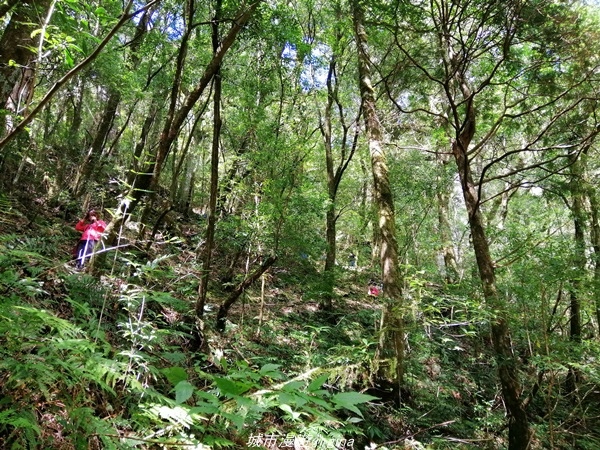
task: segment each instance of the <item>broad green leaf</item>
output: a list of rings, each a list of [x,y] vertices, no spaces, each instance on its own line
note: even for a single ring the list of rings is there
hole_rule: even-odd
[[[176,403],[179,404],[186,402],[193,394],[194,390],[194,386],[186,380],[178,382],[175,387],[176,397]]]
[[[359,423],[363,421],[363,419],[356,417],[352,417],[348,419],[347,418],[347,422],[354,423]]]
[[[323,374],[311,382],[307,388],[308,392],[314,392],[320,389],[323,384],[328,380],[329,376],[329,374]]]
[[[217,386],[222,394],[230,397],[233,396],[238,396],[249,390],[251,386],[245,383],[239,382],[235,382],[225,378],[219,377],[215,377],[215,382]]]
[[[43,29],[37,29],[33,31],[32,31],[30,35],[31,38],[33,39],[37,36],[42,33]],[[46,39],[47,37],[47,33],[44,37]]]
[[[336,394],[332,397],[332,401],[337,405],[342,408],[344,408],[354,412],[362,418],[362,414],[356,405],[378,399],[376,397],[356,392],[343,392]]]
[[[289,392],[300,390],[304,385],[304,383],[299,381],[292,381],[290,382],[285,384],[282,388],[282,390]]]
[[[238,430],[244,427],[245,418],[242,416],[237,414],[229,413],[222,412],[221,415],[226,419],[230,421],[235,425]]]
[[[199,390],[196,394],[198,398],[202,398],[207,400],[213,404],[217,405],[220,404],[219,398],[215,395],[209,392],[207,392]]]
[[[284,377],[284,375],[278,370],[280,366],[281,365],[275,364],[265,364],[260,370],[260,375],[269,377],[273,379],[280,379]]]
[[[161,371],[172,385],[176,385],[180,382],[188,379],[188,377],[186,372],[183,368],[179,367],[169,367],[171,368],[166,368]]]
[[[199,402],[196,406],[190,409],[190,414],[195,414],[199,413],[204,414],[214,414],[218,413],[219,409],[216,405],[204,402]]]
[[[288,404],[297,406],[301,406],[305,404],[307,401],[303,398],[300,396],[293,393],[285,392],[281,392],[278,397],[280,403],[284,404]]]
[[[303,395],[307,400],[308,401],[313,403],[327,410],[332,410],[332,407],[331,403],[321,398],[314,395]]]

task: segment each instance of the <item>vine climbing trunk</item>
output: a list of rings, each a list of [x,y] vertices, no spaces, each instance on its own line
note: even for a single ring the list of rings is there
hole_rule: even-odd
[[[373,189],[378,215],[378,227],[380,250],[380,262],[383,286],[383,297],[385,304],[382,320],[380,343],[375,362],[379,367],[383,356],[391,350],[393,354],[393,371],[392,375],[399,402],[404,373],[404,334],[402,276],[399,268],[398,247],[396,238],[394,201],[391,189],[385,151],[383,145],[383,130],[377,114],[374,90],[371,81],[371,58],[369,52],[367,35],[364,26],[364,11],[360,0],[353,0],[352,9],[354,31],[358,52],[359,87],[363,104],[363,113],[370,156],[373,180]],[[380,376],[384,373],[380,370]]]

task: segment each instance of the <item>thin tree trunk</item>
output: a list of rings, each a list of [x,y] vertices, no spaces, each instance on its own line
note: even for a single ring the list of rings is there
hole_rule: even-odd
[[[208,282],[210,275],[211,259],[214,243],[215,228],[216,224],[219,175],[219,144],[222,121],[221,116],[221,104],[222,84],[220,74],[220,66],[215,68],[215,76],[213,80],[213,136],[211,158],[211,172],[210,191],[207,226],[204,245],[202,249],[201,259],[202,263],[202,272],[199,285],[195,312],[197,317],[202,318],[206,302],[208,287]],[[216,53],[219,46],[219,23],[221,12],[222,0],[216,0],[215,18],[212,23],[212,33],[213,51]],[[216,325],[219,326],[219,320]]]
[[[343,176],[355,153],[358,140],[358,127],[356,127],[352,144],[349,144],[349,134],[350,126],[347,122],[345,110],[338,96],[340,75],[337,70],[337,55],[335,51],[331,58],[327,77],[328,99],[320,128],[324,141],[326,165],[328,196],[329,202],[326,214],[326,236],[327,248],[324,271],[324,276],[326,284],[326,293],[319,307],[330,312],[333,308],[334,289],[336,281],[337,233],[337,225],[338,215],[336,211],[338,190]],[[333,110],[337,110],[337,121],[339,125],[335,132],[339,139],[339,149],[334,156]],[[338,47],[343,35],[340,29],[336,29],[336,48]],[[337,9],[336,14],[341,16],[342,12]],[[337,160],[338,164],[333,163]]]
[[[264,272],[261,278],[261,298],[260,296],[261,301],[259,310],[258,325],[255,335],[256,338],[259,338],[261,333],[264,316],[265,296],[265,292],[266,278]]]
[[[324,141],[326,165],[328,194],[329,202],[326,213],[326,240],[327,246],[324,270],[324,277],[326,290],[319,307],[326,311],[331,311],[333,304],[333,293],[335,281],[335,266],[337,246],[336,245],[336,205],[337,189],[333,159],[332,148],[332,108],[335,94],[333,90],[332,80],[335,70],[335,55],[333,55],[331,60],[327,79],[328,95],[328,100],[325,109],[324,117],[322,121],[321,130]]]
[[[95,137],[89,150],[80,166],[79,170],[76,175],[73,184],[73,191],[76,197],[80,195],[85,182],[93,178],[92,174],[97,165],[113,125],[121,98],[121,91],[112,89],[109,93],[101,119]]]
[[[404,333],[402,280],[398,257],[398,246],[396,238],[394,202],[390,184],[385,152],[383,146],[383,131],[377,115],[374,92],[371,82],[370,54],[367,44],[367,36],[364,27],[364,14],[360,0],[354,0],[352,4],[354,29],[358,50],[359,85],[363,104],[363,110],[374,184],[374,194],[378,211],[378,229],[381,245],[380,259],[385,306],[383,313],[380,345],[376,360],[391,349],[394,357],[393,380],[397,388],[398,400],[400,401],[400,387],[403,383],[404,371]],[[381,361],[375,360],[376,366]]]
[[[438,161],[442,174],[438,179],[440,185],[437,194],[437,200],[439,235],[441,242],[441,250],[444,263],[444,275],[446,282],[450,284],[454,283],[459,280],[459,275],[454,248],[449,217],[450,189],[445,189],[445,168],[449,161],[445,156],[438,156]]]
[[[583,174],[582,161],[578,159],[578,155],[574,153],[571,157],[570,173],[571,208],[574,230],[573,278],[570,283],[570,340],[575,345],[581,343],[581,334],[582,330],[581,319],[581,302],[580,298],[581,284],[581,278],[586,271],[586,258],[585,251],[586,247],[585,238],[585,231],[584,200],[581,186],[583,179]],[[565,387],[568,394],[574,394],[577,389],[577,384],[580,378],[579,371],[570,365],[565,383]]]
[[[225,330],[226,318],[230,308],[243,293],[248,288],[257,280],[274,264],[277,259],[276,256],[269,256],[256,270],[241,283],[236,288],[220,307],[217,314],[216,325],[216,329],[221,332]]]
[[[591,216],[591,241],[593,249],[594,273],[593,289],[595,302],[595,310],[597,330],[597,336],[600,337],[600,224],[599,215],[600,208],[596,193],[593,187],[590,187],[588,191],[588,198],[590,206]]]

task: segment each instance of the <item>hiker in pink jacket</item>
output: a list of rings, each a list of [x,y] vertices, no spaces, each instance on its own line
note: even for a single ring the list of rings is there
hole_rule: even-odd
[[[90,209],[87,213],[85,217],[78,222],[75,227],[76,230],[82,232],[82,236],[77,248],[76,263],[76,267],[79,269],[83,268],[84,264],[92,255],[95,245],[101,238],[106,227],[106,223],[98,218],[94,209]]]

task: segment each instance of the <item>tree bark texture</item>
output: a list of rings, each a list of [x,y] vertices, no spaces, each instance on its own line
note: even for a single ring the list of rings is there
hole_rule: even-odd
[[[213,99],[213,135],[211,157],[211,167],[210,190],[207,226],[204,245],[201,253],[202,267],[195,312],[197,317],[202,318],[206,301],[210,274],[211,260],[214,242],[217,213],[217,203],[219,188],[219,144],[222,121],[221,116],[221,104],[222,84],[219,65],[216,69],[213,81],[214,86]],[[219,46],[219,29],[218,25],[221,12],[221,0],[217,0],[215,16],[212,27],[213,50],[216,54]]]
[[[354,0],[352,4],[354,31],[358,49],[359,86],[363,104],[363,112],[373,176],[373,191],[378,212],[378,228],[380,247],[380,262],[383,286],[383,298],[386,303],[383,314],[379,354],[393,353],[394,359],[394,379],[399,395],[404,376],[404,331],[402,279],[399,267],[398,246],[396,238],[394,201],[390,184],[389,175],[383,143],[383,131],[377,113],[374,91],[371,80],[371,67],[367,36],[364,26],[364,14],[360,0]]]
[[[31,32],[41,27],[50,6],[50,0],[31,0],[20,2],[16,7],[9,22],[0,39],[0,111],[0,127],[0,136],[6,133],[7,114],[17,114],[22,113],[24,109],[29,103],[33,92],[35,51],[36,44]]]
[[[582,163],[577,154],[573,153],[570,158],[570,171],[571,179],[569,185],[571,196],[571,211],[573,220],[574,234],[574,253],[572,258],[574,271],[570,284],[570,340],[576,345],[581,342],[582,325],[581,324],[581,301],[580,294],[582,283],[581,277],[586,273],[587,260],[586,256],[584,195],[581,187],[583,183],[583,170]],[[580,377],[579,370],[570,366],[565,383],[566,392],[573,395],[576,391],[578,382]]]
[[[528,418],[521,398],[522,388],[519,380],[517,360],[512,351],[507,315],[507,306],[497,290],[494,265],[491,255],[485,229],[478,191],[473,179],[472,170],[467,151],[475,132],[475,111],[470,93],[465,91],[465,97],[469,99],[463,124],[457,137],[453,143],[452,148],[460,178],[463,195],[467,212],[472,241],[484,297],[489,308],[496,313],[491,326],[492,338],[502,393],[509,417],[509,450],[525,450],[530,446],[531,434]]]
[[[594,272],[593,281],[594,303],[597,326],[597,336],[600,336],[600,205],[598,201],[597,195],[593,187],[590,187],[587,196],[589,201],[591,216],[591,242],[593,250],[593,262]]]

